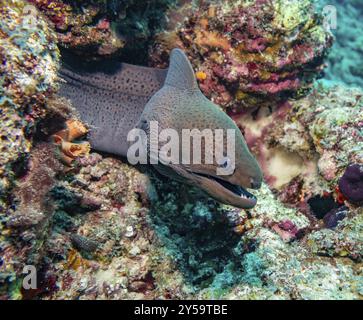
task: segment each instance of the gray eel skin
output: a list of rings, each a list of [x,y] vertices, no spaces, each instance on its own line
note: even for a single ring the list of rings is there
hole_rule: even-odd
[[[234,122],[217,106],[207,99],[200,91],[191,65],[184,52],[179,49],[175,49],[171,52],[169,69],[165,70],[136,66],[122,63],[115,64],[111,70],[98,70],[94,72],[82,70],[75,71],[62,67],[60,74],[65,81],[60,90],[61,95],[71,100],[73,105],[78,111],[82,120],[92,127],[88,138],[93,149],[125,157],[129,146],[126,138],[129,131],[134,128],[141,128],[150,136],[150,121],[158,121],[160,130],[173,127],[181,136],[182,129],[235,129],[235,169],[232,174],[222,176],[215,173],[220,164],[158,164],[154,166],[160,173],[177,180],[196,186],[215,199],[223,203],[242,208],[252,208],[258,199],[245,189],[249,188],[256,189],[260,188],[262,181],[262,172],[257,162],[250,152],[240,131]],[[202,150],[202,160],[205,155]]]

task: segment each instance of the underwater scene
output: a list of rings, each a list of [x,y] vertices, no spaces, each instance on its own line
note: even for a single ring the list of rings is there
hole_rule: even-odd
[[[0,0],[0,300],[185,300],[363,300],[363,5],[360,0]]]

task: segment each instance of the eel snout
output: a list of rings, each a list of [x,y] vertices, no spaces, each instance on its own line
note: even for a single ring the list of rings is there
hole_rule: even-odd
[[[226,178],[217,177],[217,176],[189,171],[178,168],[177,173],[190,183],[198,187],[213,198],[222,203],[245,209],[253,208],[257,202],[257,198],[247,190],[251,188],[256,189],[260,188],[262,179],[252,178],[246,180],[250,182],[246,185],[240,182],[236,184],[226,180]]]
[[[214,176],[206,176],[198,174],[194,174],[196,180],[199,186],[207,193],[212,197],[221,202],[227,204],[240,208],[249,209],[254,207],[257,202],[257,198],[252,194],[246,190],[248,187],[230,183],[230,182]]]

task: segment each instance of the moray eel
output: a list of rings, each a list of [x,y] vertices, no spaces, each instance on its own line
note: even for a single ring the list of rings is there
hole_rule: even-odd
[[[184,52],[179,49],[175,49],[171,52],[169,68],[165,70],[137,66],[121,63],[113,64],[112,68],[99,68],[94,70],[78,68],[78,70],[62,67],[60,76],[65,80],[60,89],[60,94],[71,100],[73,105],[78,111],[82,120],[91,127],[89,139],[93,149],[125,157],[130,144],[127,140],[127,135],[132,128],[142,128],[150,137],[150,121],[158,121],[159,129],[174,128],[180,135],[183,129],[197,129],[201,131],[205,129],[234,129],[235,139],[235,152],[234,171],[228,175],[216,175],[216,168],[228,166],[228,161],[220,164],[215,161],[211,164],[158,164],[153,166],[162,174],[172,178],[197,187],[219,202],[246,209],[254,207],[257,201],[256,197],[245,189],[259,189],[262,182],[262,172],[257,162],[250,152],[243,136],[233,120],[229,117],[216,105],[207,99],[200,91],[191,65]],[[202,150],[202,160],[206,156]],[[224,142],[223,149],[227,147]]]

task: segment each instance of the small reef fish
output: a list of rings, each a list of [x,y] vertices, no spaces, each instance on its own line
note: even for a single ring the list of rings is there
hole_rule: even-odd
[[[245,189],[259,189],[262,182],[262,172],[256,160],[250,152],[242,134],[232,119],[225,114],[220,108],[205,97],[199,89],[195,75],[189,60],[182,50],[175,49],[171,52],[169,68],[165,70],[131,65],[117,62],[111,66],[99,65],[86,69],[78,66],[76,71],[74,67],[62,68],[60,73],[65,82],[61,87],[60,94],[72,101],[73,105],[78,111],[83,121],[89,124],[91,128],[89,138],[93,149],[121,156],[126,157],[129,146],[127,136],[132,128],[141,128],[150,136],[150,121],[157,121],[160,130],[171,128],[181,134],[183,129],[197,129],[201,131],[205,129],[234,129],[235,135],[235,160],[233,173],[229,175],[216,175],[217,166],[225,166],[229,163],[199,164],[158,164],[153,166],[162,174],[199,188],[216,200],[236,207],[248,209],[254,207],[257,201],[256,197]]]

